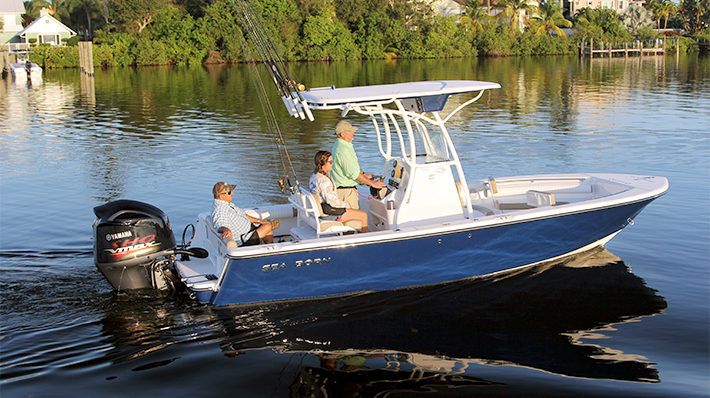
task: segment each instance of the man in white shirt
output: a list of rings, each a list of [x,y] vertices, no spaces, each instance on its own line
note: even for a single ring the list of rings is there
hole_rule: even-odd
[[[227,238],[232,239],[236,242],[238,246],[247,246],[259,244],[262,239],[265,244],[273,243],[273,236],[272,225],[269,221],[257,219],[248,215],[241,209],[232,203],[233,191],[237,186],[223,182],[219,182],[214,185],[213,190],[214,201],[212,215],[212,220],[217,231],[222,234],[223,239]]]

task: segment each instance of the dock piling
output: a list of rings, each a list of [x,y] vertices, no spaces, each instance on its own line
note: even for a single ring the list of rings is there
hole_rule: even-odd
[[[579,52],[581,57],[588,56],[592,58],[596,55],[602,57],[607,56],[611,59],[616,53],[625,57],[634,56],[638,56],[642,57],[646,55],[665,55],[667,48],[666,44],[667,40],[661,39],[635,39],[630,47],[627,42],[622,45],[618,44],[601,42],[595,47],[593,38],[587,46],[586,41],[582,41],[579,47]],[[648,48],[643,44],[648,41]],[[675,51],[679,52],[678,46]]]
[[[91,77],[95,76],[94,75],[93,57],[92,42],[88,41],[82,41],[78,42],[79,54],[80,66],[81,72]]]

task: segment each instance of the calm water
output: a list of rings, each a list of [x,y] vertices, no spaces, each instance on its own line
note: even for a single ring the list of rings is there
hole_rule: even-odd
[[[149,292],[115,294],[93,266],[91,234],[92,207],[121,197],[153,203],[169,215],[177,236],[201,212],[211,209],[210,187],[221,179],[238,184],[237,204],[286,203],[276,184],[279,167],[248,72],[244,67],[119,69],[98,71],[94,83],[81,80],[78,70],[46,71],[43,82],[30,86],[0,81],[0,395],[4,397],[123,396],[267,397],[568,396],[707,397],[710,393],[710,199],[710,58],[693,56],[581,61],[574,57],[557,58],[293,64],[294,73],[309,87],[359,85],[435,79],[493,80],[503,85],[452,119],[450,127],[469,178],[557,172],[613,172],[661,175],[670,179],[671,191],[651,205],[604,249],[570,261],[497,277],[458,282],[442,286],[295,303],[216,308],[199,305],[181,296]],[[314,123],[289,118],[271,94],[299,179],[307,181],[314,152],[331,146],[338,112],[318,112]],[[377,172],[373,128],[363,117],[348,118],[361,128],[355,142],[364,169]]]

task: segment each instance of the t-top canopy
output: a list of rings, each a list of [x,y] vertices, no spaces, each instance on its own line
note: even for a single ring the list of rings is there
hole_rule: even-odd
[[[451,81],[426,81],[379,85],[340,88],[328,87],[314,88],[300,93],[304,100],[313,108],[329,108],[351,103],[361,103],[385,101],[396,99],[416,98],[456,94],[492,89],[496,89],[501,87],[498,83],[462,80],[453,80]]]

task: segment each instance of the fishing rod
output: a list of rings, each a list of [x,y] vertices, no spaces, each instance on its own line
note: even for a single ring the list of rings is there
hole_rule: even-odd
[[[248,0],[232,0],[232,4],[237,11],[244,27],[251,41],[267,69],[290,115],[304,119],[314,120],[313,116],[307,103],[299,92],[305,90],[305,86],[296,82],[286,66],[267,30],[252,3]]]
[[[299,100],[303,101],[303,99],[299,92],[306,88],[301,84],[296,83],[295,79],[291,75],[282,58],[276,49],[276,47],[271,38],[268,34],[263,22],[259,17],[252,3],[248,0],[244,0],[251,10],[252,14],[255,18],[254,19],[260,25],[260,32],[264,32],[265,41],[268,41],[269,46],[267,47],[272,55],[272,68],[276,68],[279,64],[282,70],[278,73],[282,76],[285,76],[285,81],[283,81],[290,89],[290,93],[295,93]]]
[[[268,129],[271,133],[279,156],[284,175],[284,179],[279,179],[280,190],[283,192],[287,189],[292,193],[298,192],[301,193],[300,184],[296,175],[293,163],[284,142],[283,135],[276,121],[276,117],[272,106],[268,99],[264,85],[256,66],[256,61],[244,36],[240,31],[239,37],[251,76],[254,82],[259,99],[265,114],[265,119]],[[269,67],[273,63],[273,59],[266,57],[267,52],[261,40],[257,45],[255,39],[257,35],[250,31],[249,27],[254,25],[247,22],[248,17],[240,13],[233,0],[231,1],[242,18],[244,27],[263,61],[267,67],[267,71],[276,85],[283,98],[284,89],[284,85],[278,83],[282,76],[281,74],[277,73],[277,69]],[[294,175],[295,187],[291,184],[290,175]],[[287,168],[287,164],[289,165],[291,172],[290,174]],[[241,3],[245,0],[236,0]]]
[[[267,70],[272,78],[281,96],[290,95],[284,83],[284,79],[275,67],[272,55],[269,53],[270,49],[265,40],[263,35],[255,25],[252,15],[243,0],[236,0],[239,7],[238,12],[244,28],[249,36],[251,41],[260,57],[267,67]]]

